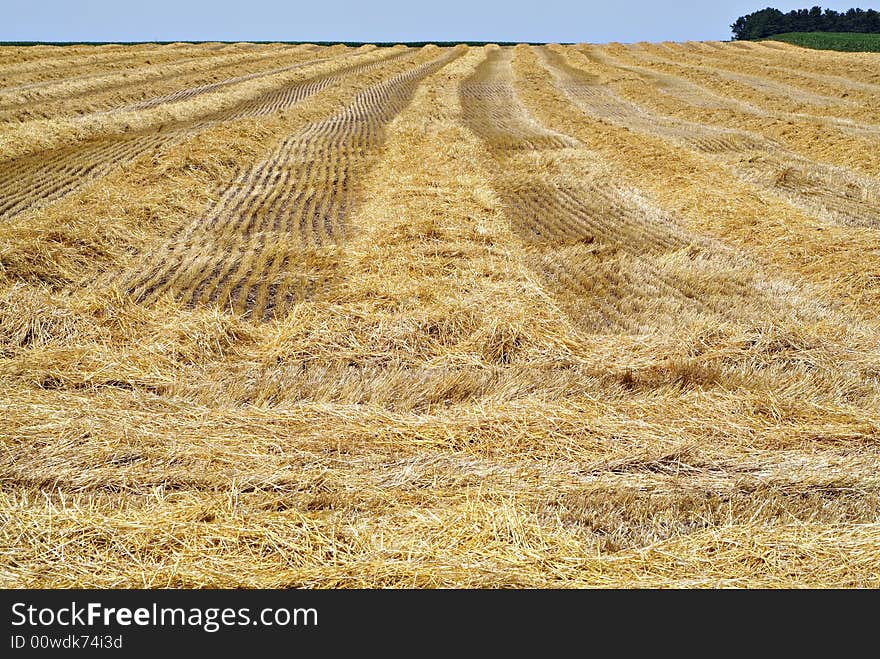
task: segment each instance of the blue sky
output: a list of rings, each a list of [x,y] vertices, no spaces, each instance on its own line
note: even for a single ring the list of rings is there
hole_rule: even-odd
[[[541,0],[521,1],[434,0],[430,2],[395,0],[312,0],[306,3],[287,0],[141,0],[133,3],[122,0],[0,0],[0,40],[57,41],[247,40],[386,41],[460,40],[609,42],[729,39],[729,25],[736,17],[770,5],[785,10],[810,6],[816,2],[774,2],[770,0],[691,0],[656,2],[649,0],[608,0],[602,1]],[[860,4],[850,2],[823,2],[821,6],[841,10]]]

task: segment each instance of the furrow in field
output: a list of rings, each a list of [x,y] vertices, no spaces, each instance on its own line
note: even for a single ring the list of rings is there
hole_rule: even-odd
[[[346,238],[346,218],[353,206],[357,184],[383,143],[385,126],[407,105],[420,80],[438,70],[461,53],[455,50],[420,64],[362,91],[345,109],[285,140],[270,156],[234,181],[206,217],[200,218],[161,248],[144,275],[129,278],[127,287],[138,299],[148,302],[169,291],[187,304],[217,304],[259,320],[282,315],[293,302],[313,294],[323,283],[310,266],[323,259],[327,249]]]
[[[103,76],[112,76],[127,72],[137,72],[146,68],[167,65],[171,66],[186,61],[209,61],[218,57],[224,57],[232,55],[248,55],[243,49],[237,48],[220,52],[197,46],[182,47],[164,46],[148,50],[140,50],[127,46],[124,53],[97,55],[74,55],[55,59],[39,58],[32,62],[0,66],[0,84],[4,88],[39,89],[45,85],[51,86],[66,80],[88,80]]]
[[[846,150],[848,143],[856,150],[874,150],[880,138],[880,124],[874,123],[877,117],[855,119],[828,115],[814,111],[792,111],[800,109],[788,103],[774,103],[742,93],[742,89],[725,84],[703,68],[685,59],[681,62],[656,56],[645,51],[652,46],[616,48],[613,55],[606,49],[583,47],[579,51],[591,61],[602,67],[627,71],[644,80],[652,82],[664,95],[655,97],[655,102],[660,105],[668,97],[674,97],[701,111],[700,116],[710,123],[721,123],[730,127],[747,127],[789,141],[796,138],[792,133],[792,126],[797,126],[800,131],[817,135],[823,132],[822,142],[827,145],[832,138]],[[696,94],[681,94],[682,85],[694,89]],[[871,107],[874,97],[868,96],[862,107]],[[705,99],[712,99],[712,103],[699,102],[700,91]],[[658,84],[660,79],[671,80],[667,86]],[[703,110],[723,110],[711,114]]]
[[[460,88],[465,121],[483,141],[497,162],[492,185],[504,202],[512,227],[523,241],[530,266],[556,301],[584,331],[606,334],[652,335],[661,332],[693,332],[705,327],[751,328],[770,322],[786,326],[803,312],[801,298],[794,294],[782,296],[776,291],[793,291],[791,284],[777,281],[750,257],[706,236],[686,230],[680,223],[615,177],[598,157],[576,143],[574,149],[534,141],[531,150],[509,146],[528,144],[530,135],[546,134],[549,129],[536,123],[515,93],[508,54],[498,50]],[[489,133],[482,127],[496,111],[519,116],[514,133],[508,136]],[[506,86],[504,94],[494,91]]]
[[[81,57],[78,65],[69,69],[49,70],[38,80],[17,83],[14,76],[0,69],[0,81],[4,82],[0,89],[0,97],[5,104],[19,100],[45,100],[62,96],[67,96],[90,90],[99,91],[102,86],[122,82],[144,81],[144,77],[172,74],[181,67],[193,70],[208,70],[226,63],[260,61],[280,52],[258,53],[239,52],[225,53],[204,51],[197,53],[181,52],[172,57],[162,58],[151,57],[144,54],[132,57],[131,61],[108,67],[84,64]],[[27,98],[19,98],[23,92],[28,92]]]
[[[153,108],[161,104],[178,102],[211,92],[239,83],[279,73],[293,70],[312,64],[325,61],[330,58],[323,57],[308,60],[283,67],[278,67],[270,69],[227,78],[216,82],[184,88],[170,93],[157,96],[121,107],[119,111],[133,111]]]
[[[855,89],[867,90],[880,87],[880,56],[874,53],[841,52],[801,48],[780,42],[766,41],[762,42],[748,42],[700,44],[691,42],[683,44],[667,43],[662,51],[673,55],[692,50],[696,50],[705,55],[716,57],[732,52],[737,56],[750,58],[756,62],[777,67],[781,70],[791,71],[797,75],[818,76],[817,79]]]
[[[9,218],[32,207],[49,204],[142,154],[169,143],[173,138],[166,134],[158,134],[95,141],[77,149],[64,149],[41,156],[34,156],[7,164],[0,164],[0,219]]]
[[[553,73],[559,84],[577,103],[584,110],[601,119],[627,125],[630,129],[653,134],[681,145],[705,153],[738,151],[766,148],[766,140],[746,132],[727,129],[655,115],[644,108],[616,94],[608,85],[602,84],[598,77],[582,71],[568,64],[563,56],[555,50],[543,48],[538,51],[539,55]]]
[[[784,138],[787,134],[780,126],[790,129],[792,125],[808,129],[828,131],[839,140],[858,138],[875,142],[880,138],[880,123],[875,123],[877,118],[864,110],[871,104],[858,105],[851,102],[852,112],[827,112],[817,107],[776,100],[752,93],[734,81],[721,79],[711,71],[683,57],[679,60],[657,56],[646,49],[658,50],[654,44],[642,48],[618,46],[608,47],[582,46],[575,51],[599,67],[618,72],[625,71],[642,80],[649,81],[664,94],[656,98],[659,104],[670,96],[699,109],[714,122],[732,121],[731,115],[738,115],[758,131],[763,122],[767,124],[764,128]],[[681,93],[681,87],[686,87],[697,93],[691,94]],[[711,103],[698,101],[700,92]],[[707,110],[721,110],[713,115]],[[660,80],[668,81],[668,85],[659,84]]]
[[[15,61],[0,61],[0,74],[6,76],[62,69],[66,72],[72,66],[80,68],[121,65],[152,55],[164,53],[179,57],[179,48],[171,46],[161,46],[154,44],[146,44],[123,46],[113,44],[100,46],[38,46],[11,48],[9,57],[14,57]]]
[[[768,77],[766,71],[754,72],[745,72],[743,66],[729,68],[719,65],[718,61],[709,54],[698,51],[684,52],[671,45],[664,50],[676,61],[695,65],[719,79],[739,83],[744,86],[750,87],[768,97],[781,100],[785,105],[790,106],[799,104],[812,105],[822,108],[833,106],[850,105],[850,100],[839,96],[803,89],[787,82]],[[626,47],[621,44],[615,44],[603,49],[614,53]],[[660,51],[649,46],[645,50]]]
[[[795,206],[744,181],[715,159],[681,148],[661,138],[632,131],[625,126],[602,119],[591,112],[571,113],[579,104],[547,74],[536,49],[518,49],[514,65],[524,82],[516,87],[532,113],[546,124],[580,139],[609,163],[613,163],[621,178],[643,189],[677,216],[692,230],[736,245],[744,254],[757,253],[759,259],[798,281],[810,282],[805,304],[814,306],[819,302],[873,326],[877,296],[876,230],[834,225],[799,210]]]
[[[510,50],[495,50],[461,87],[463,115],[468,126],[481,138],[498,162],[495,188],[504,201],[511,224],[531,255],[530,265],[565,310],[587,331],[604,332],[652,332],[682,313],[710,316],[715,313],[707,302],[695,298],[687,283],[664,263],[674,255],[686,253],[695,240],[634,193],[595,171],[584,170],[575,174],[564,153],[580,146],[574,138],[551,131],[537,123],[517,99],[513,85]],[[535,158],[554,158],[554,169],[562,168],[566,183],[542,176]],[[526,177],[515,172],[532,172]]]
[[[204,58],[216,56],[219,50],[226,54],[250,52],[244,43],[199,44],[179,42],[170,44],[152,44],[93,46],[80,47],[74,46],[52,47],[51,51],[42,46],[4,49],[14,53],[0,63],[0,75],[19,75],[27,72],[38,74],[60,72],[65,75],[74,67],[80,70],[111,70],[141,63],[171,61],[185,57]],[[280,43],[270,44],[260,44],[259,49],[266,51],[285,45]],[[306,45],[315,48],[313,44]]]
[[[743,73],[744,68],[752,71],[753,67],[741,66],[732,71],[717,66],[717,62],[697,51],[682,50],[675,47],[650,44],[638,49],[629,48],[619,44],[605,47],[585,47],[581,50],[591,57],[611,56],[636,58],[641,63],[662,69],[697,83],[719,94],[740,99],[773,115],[821,121],[836,129],[856,133],[860,125],[863,133],[876,135],[880,129],[880,120],[873,94],[841,90],[825,89],[826,93],[820,94],[779,82],[765,76],[766,72],[760,69],[753,73]],[[814,90],[821,85],[814,82],[809,87]]]
[[[186,120],[159,130],[150,130],[142,133],[115,135],[0,163],[0,220],[9,218],[26,210],[48,204],[77,189],[123,164],[131,161],[152,149],[173,144],[221,122],[264,116],[289,108],[348,76],[368,71],[407,54],[403,51],[366,63],[360,62],[344,66],[334,72],[317,76],[267,92],[256,98],[245,101],[227,110],[212,112],[194,120]]]
[[[509,67],[509,51],[493,51],[488,57],[487,62],[481,65],[474,77],[463,86],[461,91],[472,130],[481,138],[492,143],[496,148],[517,149],[561,148],[576,145],[573,140],[545,129],[520,111],[513,96],[513,88],[504,75],[505,65]]]
[[[129,111],[154,107],[168,100],[181,100],[230,85],[284,72],[308,64],[326,60],[310,49],[293,48],[266,53],[261,52],[232,55],[219,55],[208,60],[184,60],[131,72],[125,71],[114,75],[88,76],[78,80],[67,79],[40,90],[0,91],[0,122],[18,122],[120,110]]]
[[[838,74],[843,67],[839,65],[832,69],[833,73],[829,73],[818,58],[803,59],[789,54],[782,55],[773,50],[746,48],[737,43],[727,44],[717,50],[705,50],[690,42],[679,44],[670,44],[669,48],[687,58],[697,56],[711,61],[717,67],[734,71],[749,69],[775,81],[790,83],[808,90],[816,90],[825,95],[832,96],[836,95],[861,102],[871,102],[880,92],[880,85],[851,79]]]
[[[609,121],[634,131],[658,137],[696,152],[721,164],[734,174],[824,220],[843,225],[880,228],[880,181],[842,168],[813,161],[786,149],[778,143],[754,132],[688,121],[674,116],[655,114],[644,107],[618,95],[606,85],[600,85],[596,76],[570,65],[561,53],[554,49],[541,48],[538,54],[558,85],[582,111],[593,117]],[[658,93],[655,78],[648,76],[643,79],[649,90],[645,97]],[[681,110],[681,116],[695,112],[690,107]],[[623,67],[628,71],[638,73],[637,67]],[[605,65],[613,70],[613,64],[609,59]]]
[[[75,75],[71,72],[65,72],[57,78],[53,77],[49,79],[21,84],[15,84],[7,83],[0,87],[0,99],[3,99],[4,107],[9,103],[9,98],[18,96],[23,92],[32,91],[34,100],[38,99],[43,91],[55,87],[60,87],[71,84],[78,85],[84,81],[95,80],[125,74],[121,73],[100,71],[96,72],[92,71]],[[196,62],[203,63],[199,58],[188,57],[175,60],[169,66],[182,66]],[[65,95],[62,90],[59,95]]]

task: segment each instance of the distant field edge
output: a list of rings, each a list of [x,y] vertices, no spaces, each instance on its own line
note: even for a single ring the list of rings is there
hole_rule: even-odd
[[[153,44],[158,45],[183,44],[211,44],[215,43],[228,44],[246,43],[251,44],[280,44],[291,45],[312,44],[322,46],[329,46],[341,44],[352,47],[357,47],[365,45],[374,45],[380,47],[389,47],[397,45],[403,45],[413,47],[421,47],[427,45],[434,45],[442,47],[450,47],[458,45],[481,46],[492,44],[503,46],[514,46],[519,44],[536,45],[544,45],[548,43],[559,43],[563,45],[571,45],[575,42],[539,42],[517,41],[413,41],[381,42],[377,41],[367,42],[334,41],[279,41],[275,40],[263,41],[186,41],[179,40],[175,41],[138,41],[134,42],[120,41],[78,41],[62,42],[40,41],[0,41],[0,46],[93,46],[116,45],[124,46]]]
[[[880,34],[870,33],[853,33],[819,32],[796,33],[785,33],[771,36],[766,39],[781,41],[795,45],[815,49],[833,50],[849,52],[880,52]]]

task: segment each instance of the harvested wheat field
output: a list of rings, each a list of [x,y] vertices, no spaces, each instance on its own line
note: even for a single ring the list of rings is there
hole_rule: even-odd
[[[824,52],[783,44],[701,42],[621,45],[363,47],[268,44],[0,47],[0,585],[7,587],[880,587],[880,54]]]

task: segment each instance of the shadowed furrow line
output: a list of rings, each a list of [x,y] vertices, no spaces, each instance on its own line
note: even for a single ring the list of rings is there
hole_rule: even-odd
[[[568,64],[558,52],[545,48],[537,48],[537,53],[545,65],[553,74],[558,84],[582,109],[588,108],[591,115],[624,125],[633,130],[655,135],[689,148],[705,153],[734,152],[752,149],[763,149],[769,146],[766,140],[746,132],[720,128],[653,115],[643,108],[618,96],[606,86],[598,85],[595,77]]]
[[[859,176],[843,168],[815,163],[794,157],[771,153],[763,157],[759,155],[738,163],[733,168],[734,173],[744,180],[770,192],[812,215],[840,225],[873,228],[880,228],[880,184],[877,180]]]
[[[715,93],[705,87],[672,74],[658,71],[641,66],[625,64],[598,48],[583,45],[577,50],[587,58],[600,65],[632,73],[652,86],[662,94],[676,98],[690,105],[703,108],[736,111],[757,115],[765,114],[764,110],[739,98],[732,98]],[[589,82],[598,85],[598,77],[583,71],[579,71],[583,83]],[[634,47],[628,51],[633,57],[649,58],[644,52]],[[564,61],[556,58],[555,63],[564,68]]]
[[[628,48],[617,54],[632,58],[637,64],[628,65],[598,47],[581,46],[578,51],[591,60],[603,66],[632,72],[662,92],[667,93],[691,105],[703,107],[714,107],[699,101],[700,96],[714,99],[714,106],[736,113],[761,118],[771,115],[780,120],[820,122],[840,132],[857,137],[873,139],[880,137],[880,125],[820,112],[814,107],[808,112],[792,112],[797,106],[784,100],[773,103],[776,109],[769,109],[766,102],[757,101],[758,105],[751,103],[740,97],[730,98],[729,94],[738,93],[729,90],[723,96],[712,92],[704,83],[710,81],[717,84],[719,78],[712,72],[712,68],[695,64],[685,56],[676,59],[651,54],[641,48]],[[864,103],[855,103],[852,92],[841,92],[842,96],[849,97],[856,112],[861,108],[871,107],[874,101],[873,91],[863,95]],[[660,73],[643,65],[662,68],[676,73]],[[660,78],[669,81],[669,86],[657,85]],[[704,82],[699,84],[688,81],[688,76]],[[684,88],[692,89],[693,93],[681,93]]]
[[[153,108],[163,104],[180,102],[236,84],[293,70],[326,61],[331,58],[327,57],[308,60],[291,65],[229,78],[212,83],[183,89],[167,94],[158,96],[138,102],[113,110],[113,112],[122,112],[143,110]]]
[[[610,89],[597,85],[593,76],[568,64],[559,52],[540,47],[537,52],[544,65],[552,74],[558,86],[581,111],[593,117],[606,120],[634,131],[653,136],[712,158],[742,180],[750,182],[811,214],[838,224],[880,228],[880,182],[841,168],[814,162],[785,149],[774,141],[746,131],[714,127],[654,114],[617,96]]]
[[[35,156],[18,163],[21,168],[18,172],[11,167],[0,167],[0,218],[11,217],[35,205],[37,199],[40,205],[50,204],[91,181],[106,174],[118,165],[131,160],[148,151],[168,143],[170,136],[163,134],[97,142],[77,151],[74,158],[64,151],[43,158]]]
[[[588,180],[576,185],[561,186],[536,174],[524,180],[511,172],[537,169],[521,161],[534,153],[579,146],[572,137],[553,133],[535,121],[516,97],[513,85],[510,51],[495,50],[460,88],[465,122],[481,138],[499,163],[494,186],[505,204],[512,227],[523,240],[530,255],[530,265],[553,296],[582,328],[598,332],[634,332],[651,331],[641,320],[650,314],[639,313],[650,303],[657,323],[686,308],[696,313],[709,312],[704,304],[690,297],[687,287],[662,271],[647,257],[688,250],[691,240],[687,234],[628,190]],[[585,179],[584,173],[569,180]]]
[[[111,76],[118,72],[110,72],[103,71],[99,72],[92,72],[74,76],[66,75],[61,78],[56,78],[0,88],[0,99],[12,94],[27,90],[36,90],[49,87],[62,85],[66,83],[77,82]],[[201,61],[199,58],[190,57],[174,61],[168,64],[177,65],[181,65]],[[0,105],[0,108],[5,110],[19,104],[11,104],[9,105]]]
[[[833,68],[836,74],[822,73],[821,61],[817,57],[816,51],[811,51],[806,60],[796,52],[788,51],[783,54],[767,49],[763,43],[760,50],[745,49],[735,43],[727,47],[705,50],[695,48],[696,44],[690,42],[673,45],[666,51],[685,58],[690,58],[694,56],[710,58],[721,68],[729,70],[741,69],[743,64],[760,69],[763,74],[772,80],[772,76],[800,78],[802,86],[809,86],[814,81],[846,90],[874,94],[880,93],[880,85],[846,77],[839,73],[846,73],[848,68],[838,65]],[[808,70],[806,65],[819,70]],[[875,69],[873,78],[878,79]]]
[[[242,103],[233,108],[209,115],[203,119],[212,123],[247,118],[254,118],[282,111],[354,74],[360,74],[376,70],[398,59],[413,57],[416,53],[411,50],[406,50],[366,63],[355,63],[344,66],[330,73],[318,75],[307,80],[287,85],[267,92],[254,99]]]
[[[504,51],[493,51],[461,88],[464,121],[482,139],[497,162],[493,185],[506,207],[512,227],[523,241],[532,270],[539,275],[548,292],[582,329],[600,333],[654,333],[688,322],[698,325],[728,317],[734,304],[737,317],[745,312],[759,319],[767,310],[757,304],[752,279],[728,248],[689,233],[635,192],[609,178],[571,136],[559,135],[560,143],[577,147],[568,155],[565,148],[537,138],[550,132],[531,117],[514,92],[510,53]],[[487,127],[500,112],[510,118],[499,125],[511,129],[509,136]],[[527,178],[515,172],[531,171]],[[560,184],[557,174],[570,183]],[[530,153],[524,145],[533,145]],[[536,162],[553,164],[536,166]]]
[[[561,148],[575,146],[577,142],[566,136],[547,130],[529,117],[518,111],[512,86],[508,80],[500,79],[495,71],[506,64],[509,68],[510,53],[506,51],[495,51],[488,56],[487,61],[480,67],[487,67],[476,77],[461,86],[461,94],[465,102],[472,130],[481,138],[492,143],[495,147],[514,150],[523,149]]]
[[[368,63],[348,65],[330,74],[323,74],[267,92],[256,98],[245,101],[230,109],[210,113],[198,119],[182,121],[168,128],[154,129],[136,134],[115,135],[0,163],[0,220],[9,218],[28,209],[51,203],[147,152],[152,149],[169,146],[222,122],[245,118],[254,118],[282,111],[296,104],[351,75],[366,72],[385,65],[390,61],[414,54],[405,51]]]
[[[169,291],[186,304],[219,304],[261,320],[283,315],[294,302],[313,296],[325,283],[326,248],[346,237],[346,218],[354,204],[356,186],[384,140],[385,126],[409,103],[420,80],[433,73],[461,54],[455,50],[363,90],[345,109],[285,140],[269,158],[242,174],[226,189],[222,198],[205,218],[200,218],[163,246],[145,267],[146,274],[129,277],[126,286],[137,299],[148,302]]]
[[[292,65],[318,61],[312,50],[296,48],[254,53],[218,54],[205,58],[188,58],[127,70],[89,74],[0,90],[0,121],[10,122],[94,113],[99,115],[121,109],[128,105],[138,105],[146,93],[156,84],[166,91],[173,83],[190,88],[224,82],[223,78],[230,78],[237,73],[240,78],[250,74],[255,77],[271,74],[269,68],[281,71]]]
[[[145,47],[127,46],[117,52],[91,53],[76,52],[75,47],[64,47],[64,54],[54,57],[38,54],[29,59],[9,64],[0,64],[0,79],[30,76],[36,77],[43,76],[51,79],[30,80],[32,84],[50,83],[55,82],[60,78],[71,78],[71,74],[81,71],[91,74],[97,69],[107,69],[96,75],[109,75],[121,68],[147,63],[147,57],[151,63],[174,63],[182,57],[196,59],[216,57],[216,53],[201,47],[189,47],[184,49],[170,46],[159,46]]]

